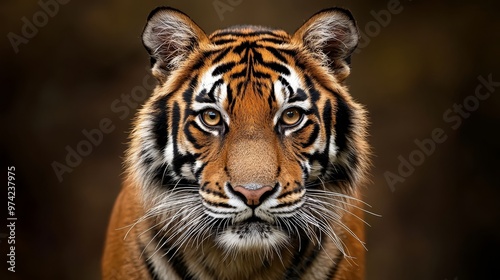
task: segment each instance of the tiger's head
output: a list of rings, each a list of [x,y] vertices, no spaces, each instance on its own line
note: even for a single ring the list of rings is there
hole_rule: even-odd
[[[208,36],[183,12],[168,8],[158,8],[151,13],[143,33],[143,42],[151,58],[153,75],[160,81],[152,96],[140,111],[136,119],[127,156],[128,175],[139,187],[147,212],[143,219],[154,218],[164,241],[173,249],[188,244],[200,244],[209,239],[225,251],[238,252],[270,251],[291,244],[301,237],[320,242],[321,236],[336,239],[335,227],[342,226],[341,218],[348,211],[349,201],[366,176],[369,160],[369,149],[366,139],[367,122],[364,109],[350,97],[343,82],[350,72],[349,61],[359,37],[355,22],[348,11],[337,8],[321,11],[312,17],[292,35],[280,30],[254,26],[238,26],[219,30]],[[342,251],[342,242],[336,243]]]

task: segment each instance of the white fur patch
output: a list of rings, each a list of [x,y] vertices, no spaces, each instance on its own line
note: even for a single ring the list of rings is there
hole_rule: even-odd
[[[274,250],[286,244],[288,240],[288,236],[282,231],[268,224],[260,223],[251,223],[243,225],[234,225],[229,227],[216,238],[216,242],[222,247],[229,251],[265,251],[263,252]]]
[[[227,98],[227,85],[223,83],[218,85],[214,92],[215,103],[211,102],[198,102],[193,99],[192,107],[194,111],[202,111],[208,109],[214,109],[221,113],[222,118],[227,125],[230,125],[230,119],[228,114],[224,108],[224,103]],[[208,69],[205,73],[200,79],[201,82],[195,90],[196,94],[199,95],[204,90],[208,92],[214,85],[218,81],[222,78],[222,75],[212,76],[212,73],[218,65],[215,65]],[[194,119],[200,128],[201,127],[206,132],[214,134],[216,137],[220,133],[216,130],[206,128],[202,121],[198,118]]]
[[[307,109],[311,107],[310,101],[308,100],[301,102],[287,103],[292,94],[287,88],[283,83],[278,80],[273,85],[278,108],[280,108],[276,114],[273,120],[274,124],[276,125],[283,111],[291,107],[297,107]],[[302,84],[299,76],[293,68],[286,66],[290,73],[290,75],[283,75],[290,86],[294,93],[300,88],[304,88]]]

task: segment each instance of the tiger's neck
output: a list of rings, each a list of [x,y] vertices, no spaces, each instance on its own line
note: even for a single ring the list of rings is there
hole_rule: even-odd
[[[293,262],[292,247],[285,247],[275,251],[263,253],[259,252],[241,253],[237,253],[227,252],[223,249],[219,247],[212,241],[206,240],[201,244],[192,243],[183,245],[180,247],[171,247],[162,241],[159,233],[146,248],[146,259],[149,256],[148,266],[152,279],[221,279],[255,279],[282,279],[286,272],[285,267],[289,267]],[[169,238],[165,237],[163,241]],[[171,276],[176,274],[175,278]]]
[[[168,238],[157,232],[152,231],[150,236],[152,240],[146,248],[144,254],[147,261],[148,269],[152,279],[205,279],[210,280],[239,279],[243,280],[248,279],[262,280],[281,279],[316,279],[315,275],[330,275],[330,279],[335,279],[339,266],[344,258],[343,254],[328,237],[322,237],[317,241],[311,241],[305,236],[295,239],[294,243],[282,248],[267,252],[253,252],[241,253],[227,252],[210,240],[206,240],[201,244],[187,244],[180,247],[171,247],[164,241]]]

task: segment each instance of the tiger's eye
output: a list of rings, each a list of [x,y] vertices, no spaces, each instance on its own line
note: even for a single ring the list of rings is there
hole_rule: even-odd
[[[302,115],[298,108],[289,108],[283,112],[281,118],[282,122],[286,125],[294,125],[298,123],[301,119]]]
[[[216,126],[220,124],[221,120],[221,116],[219,112],[213,109],[207,109],[209,110],[205,110],[202,114],[202,119],[204,123],[208,126]]]

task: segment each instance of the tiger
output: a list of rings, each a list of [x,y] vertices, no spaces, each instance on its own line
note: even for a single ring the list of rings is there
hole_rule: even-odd
[[[331,8],[320,11],[309,18],[292,35],[283,30],[251,25],[240,25],[217,30],[208,36],[187,14],[170,7],[158,7],[149,14],[141,38],[151,60],[151,72],[158,84],[134,118],[124,161],[124,180],[110,217],[102,261],[102,279],[200,279],[204,280],[347,279],[363,279],[366,248],[364,230],[366,206],[361,193],[369,181],[371,150],[368,140],[368,111],[349,94],[345,80],[350,74],[351,56],[358,43],[359,32],[352,14],[344,8]]]

